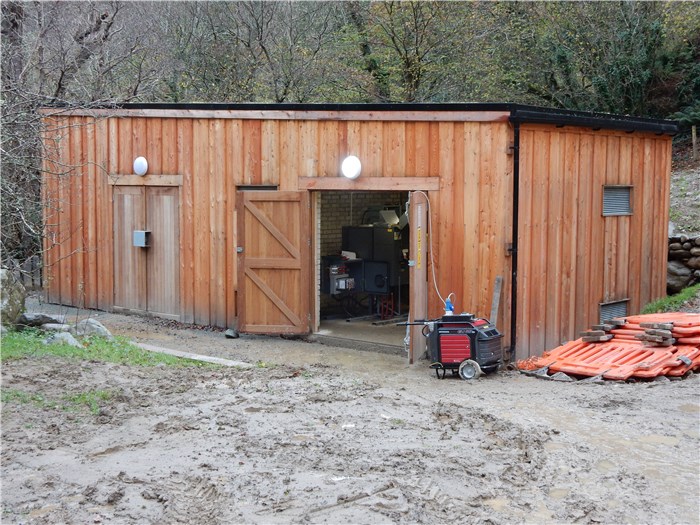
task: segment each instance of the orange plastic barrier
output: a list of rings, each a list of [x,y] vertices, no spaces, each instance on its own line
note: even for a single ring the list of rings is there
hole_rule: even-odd
[[[614,337],[607,342],[585,342],[579,339],[545,352],[539,357],[533,356],[516,364],[521,371],[539,370],[538,376],[559,372],[581,377],[599,376],[611,380],[627,380],[631,378],[648,379],[664,375],[680,377],[691,371],[700,370],[700,314],[684,313],[662,313],[631,316],[610,321],[613,328],[606,331]],[[663,331],[642,327],[641,323],[672,325],[672,329]]]
[[[625,317],[625,320],[629,323],[633,323],[637,324],[644,323],[673,323],[675,327],[693,327],[700,328],[700,314],[695,313],[673,312],[671,313],[665,313],[643,314]]]

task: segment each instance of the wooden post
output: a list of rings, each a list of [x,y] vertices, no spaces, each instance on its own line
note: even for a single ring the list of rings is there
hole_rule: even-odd
[[[692,144],[692,156],[693,160],[697,160],[698,155],[697,150],[697,140],[696,125],[691,126]]]
[[[492,324],[497,325],[501,294],[503,280],[502,276],[498,275],[495,280],[494,289],[492,299],[491,311],[490,315],[489,320]]]
[[[410,293],[409,322],[419,319],[426,320],[428,313],[427,272],[428,262],[427,257],[428,231],[428,204],[426,195],[422,192],[411,192],[409,196],[410,259],[409,284]],[[422,326],[410,326],[409,364],[413,364],[416,357],[422,355],[427,341],[422,334]]]

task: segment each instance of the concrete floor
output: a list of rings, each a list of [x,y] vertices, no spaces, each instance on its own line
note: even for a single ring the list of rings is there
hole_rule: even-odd
[[[406,326],[396,326],[396,323],[406,321],[401,319],[385,324],[372,324],[379,321],[378,317],[371,319],[354,319],[348,320],[342,319],[321,321],[319,331],[313,336],[318,342],[343,347],[377,351],[401,355],[405,354],[404,341],[406,330]]]

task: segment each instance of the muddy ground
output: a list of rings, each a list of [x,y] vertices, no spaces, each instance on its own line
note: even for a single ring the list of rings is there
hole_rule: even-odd
[[[2,523],[427,523],[468,522],[699,523],[700,381],[696,375],[680,381],[590,384],[551,382],[506,371],[471,382],[449,377],[440,382],[423,362],[410,368],[403,357],[273,338],[251,337],[229,340],[218,332],[180,328],[168,322],[99,313],[98,318],[114,332],[145,343],[259,364],[253,369],[137,367],[49,358],[16,360],[2,366],[2,387],[40,394],[47,400],[89,390],[106,390],[113,394],[95,414],[11,401],[2,406]]]

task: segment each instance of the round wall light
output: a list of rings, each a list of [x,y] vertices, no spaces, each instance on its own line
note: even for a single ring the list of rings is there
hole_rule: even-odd
[[[148,163],[145,157],[140,156],[135,159],[133,163],[133,169],[135,174],[140,176],[144,176],[147,172],[148,168]]]
[[[344,159],[341,165],[341,172],[344,177],[351,179],[355,179],[360,176],[361,170],[361,161],[357,156],[351,155]]]

